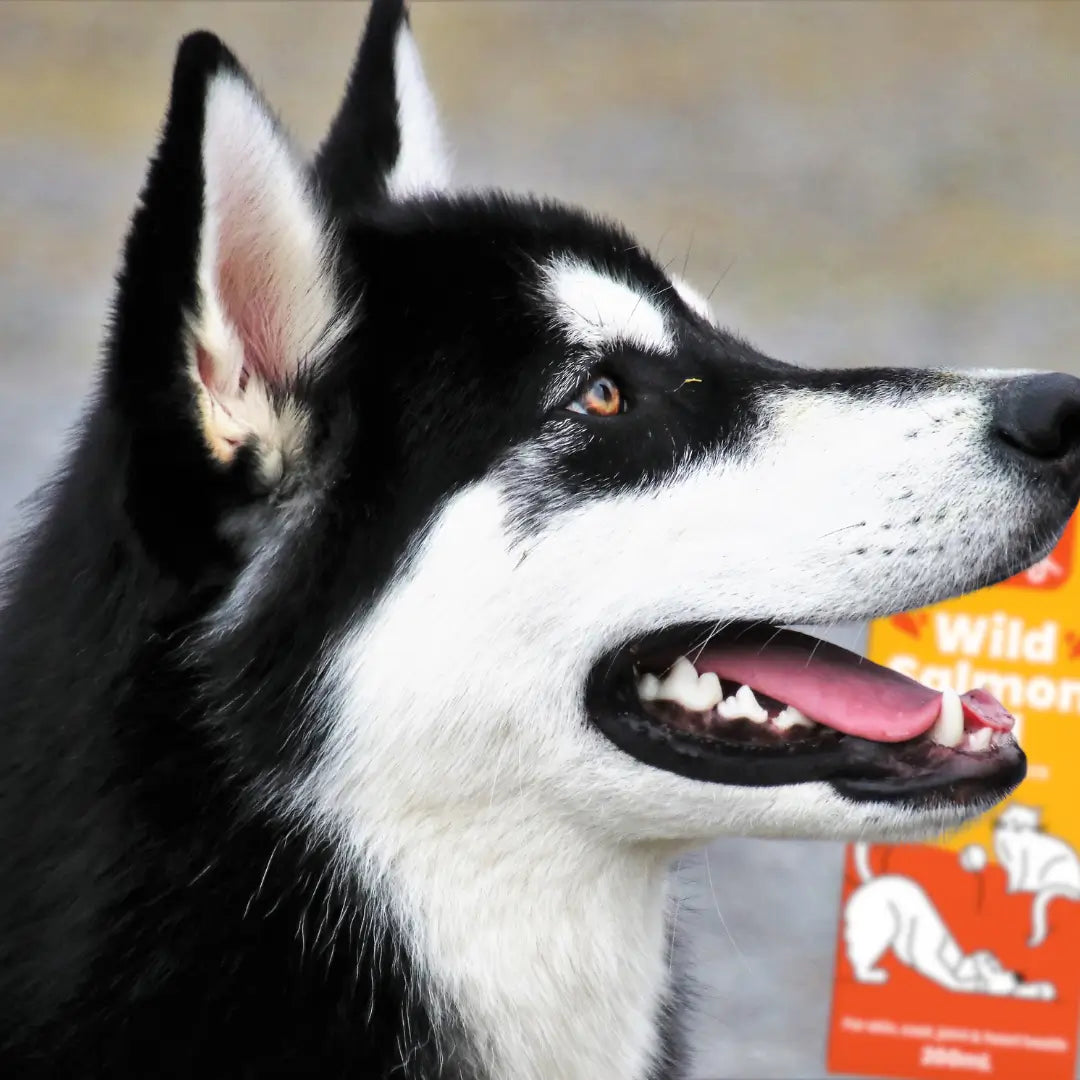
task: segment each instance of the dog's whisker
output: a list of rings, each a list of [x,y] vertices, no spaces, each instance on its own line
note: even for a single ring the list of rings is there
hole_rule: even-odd
[[[710,290],[706,297],[706,303],[711,302],[715,292],[735,263],[737,256],[733,256],[723,271]]]
[[[695,234],[693,230],[691,230],[690,236],[683,262],[682,266],[681,275],[685,277],[689,261],[693,246]]]
[[[674,959],[678,928],[678,923],[682,905],[682,899],[681,895],[675,899],[669,934],[670,938],[669,945],[667,965],[669,976],[673,973],[674,967]]]
[[[752,972],[750,965],[730,930],[721,910],[711,868],[709,850],[707,846],[704,850],[704,863],[706,870],[710,893],[718,919],[739,961],[747,972]]]

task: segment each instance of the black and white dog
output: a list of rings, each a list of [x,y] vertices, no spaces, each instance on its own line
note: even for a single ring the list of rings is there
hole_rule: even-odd
[[[676,993],[668,981],[665,880],[672,856],[717,834],[902,837],[931,833],[980,813],[1014,787],[1025,769],[1005,712],[984,692],[942,695],[779,625],[868,618],[985,585],[1034,562],[1058,536],[1080,493],[1080,382],[1060,375],[999,376],[899,370],[804,371],[767,358],[713,324],[705,303],[617,227],[560,204],[490,193],[449,195],[441,136],[400,0],[376,0],[342,107],[312,165],[301,160],[236,60],[212,34],[194,34],[180,45],[165,126],[127,242],[102,378],[71,455],[17,554],[0,636],[0,1074],[6,1077],[396,1077],[426,1080],[639,1080],[677,1075]]]

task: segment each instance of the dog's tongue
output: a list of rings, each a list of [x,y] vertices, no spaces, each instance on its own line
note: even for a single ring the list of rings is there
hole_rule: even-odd
[[[753,690],[790,705],[817,722],[844,733],[879,742],[900,742],[927,732],[939,716],[942,694],[902,674],[874,663],[835,645],[790,630],[752,629],[702,653],[695,664],[699,672],[714,671],[722,680],[749,685]],[[967,728],[988,727],[1008,732],[1013,726],[1013,718],[995,698],[984,690],[971,690],[961,696]]]

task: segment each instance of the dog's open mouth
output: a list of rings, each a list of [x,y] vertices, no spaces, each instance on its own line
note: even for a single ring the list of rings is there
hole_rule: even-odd
[[[989,693],[980,689],[939,692],[837,646],[794,631],[763,625],[742,625],[711,636],[710,628],[688,627],[630,645],[597,667],[588,692],[589,712],[598,728],[622,749],[646,763],[696,779],[754,785],[825,781],[850,798],[924,802],[928,798],[963,804],[997,800],[1023,778],[1026,761],[1011,733],[1013,718]]]

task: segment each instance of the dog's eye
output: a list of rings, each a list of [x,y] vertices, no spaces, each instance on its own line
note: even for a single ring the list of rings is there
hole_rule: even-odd
[[[612,379],[606,376],[599,376],[590,383],[583,393],[567,406],[570,411],[601,417],[610,417],[626,411],[626,402],[619,388]]]

